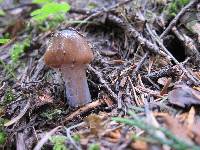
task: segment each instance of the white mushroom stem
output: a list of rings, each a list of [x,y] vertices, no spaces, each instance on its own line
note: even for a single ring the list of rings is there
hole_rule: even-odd
[[[65,82],[66,91],[66,95],[68,100],[68,104],[73,107],[75,107],[91,102],[91,97],[88,86],[85,70],[86,65],[63,65],[60,69],[63,75],[63,78]]]

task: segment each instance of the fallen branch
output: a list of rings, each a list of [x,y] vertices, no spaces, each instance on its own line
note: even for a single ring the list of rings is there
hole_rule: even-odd
[[[121,28],[125,31],[130,34],[130,36],[134,38],[141,46],[145,48],[151,52],[155,53],[153,54],[158,54],[164,56],[164,57],[166,56],[165,53],[161,52],[159,48],[156,44],[154,44],[142,36],[137,30],[133,28],[131,24],[125,22],[120,18],[116,16],[109,14],[107,19],[112,22],[119,26]]]
[[[102,85],[100,86],[103,86],[105,89],[110,95],[115,102],[119,101],[118,100],[118,97],[112,90],[108,85],[104,79],[103,80],[102,74],[93,68],[92,66],[88,65],[88,70],[94,74],[95,74],[95,75],[99,80]]]
[[[176,64],[175,66],[171,67],[173,66],[168,66],[160,69],[159,71],[155,71],[149,74],[142,76],[142,80],[148,81],[148,77],[149,78],[152,80],[156,80],[162,77],[171,76],[177,76],[181,74],[182,72]]]
[[[83,106],[77,110],[75,111],[67,117],[60,123],[63,124],[70,121],[74,120],[74,119],[82,114],[89,112],[91,110],[93,110],[98,107],[104,104],[105,104],[105,102],[100,100],[96,100],[98,101],[95,101],[91,103],[87,104]]]

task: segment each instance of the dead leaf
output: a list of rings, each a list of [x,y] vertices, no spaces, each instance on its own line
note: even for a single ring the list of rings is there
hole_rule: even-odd
[[[113,139],[118,139],[119,140],[121,136],[121,133],[119,128],[118,130],[117,130],[110,132],[109,132],[107,136]]]
[[[160,90],[160,95],[165,95],[163,94],[167,93],[167,90],[170,85],[172,81],[172,79],[170,78],[168,78],[165,83],[161,91]]]
[[[156,115],[163,118],[166,125],[169,130],[175,135],[181,139],[185,141],[187,141],[187,142],[192,144],[193,143],[191,139],[190,140],[191,135],[191,131],[187,128],[188,127],[182,124],[175,118],[171,116],[166,113],[159,113]]]
[[[192,107],[188,113],[187,112],[188,116],[183,120],[180,118],[183,118],[181,117],[186,115],[186,113],[184,113],[180,115],[177,116],[177,118],[175,118],[166,113],[154,113],[155,116],[158,116],[163,118],[166,125],[167,125],[168,129],[178,137],[184,139],[188,141],[188,138],[190,142],[194,141],[195,142],[198,144],[200,144],[200,132],[199,127],[200,129],[200,123],[199,121],[195,121],[195,111],[193,107]],[[181,119],[181,121],[179,120]]]
[[[175,89],[169,92],[168,97],[170,103],[184,108],[184,107],[189,106],[194,104],[199,105],[200,103],[200,92],[193,89],[186,85],[179,85],[175,87]]]
[[[90,115],[89,116],[85,118],[85,120],[88,125],[90,129],[91,134],[95,135],[96,136],[100,135],[100,133],[104,130],[104,126],[102,118],[99,118],[101,117],[95,114],[92,114]]]
[[[148,144],[144,141],[139,141],[139,140],[131,144],[132,149],[141,150],[148,150],[149,148],[148,149]]]
[[[195,111],[194,107],[191,107],[191,108],[188,114],[187,119],[186,121],[185,121],[188,128],[191,129],[192,129],[195,119]]]
[[[26,24],[25,25],[25,20],[21,18],[18,18],[17,20],[12,23],[10,24],[12,25],[10,25],[6,28],[5,33],[8,33],[6,32],[10,33],[11,37],[15,37],[17,34],[18,33],[22,31],[23,29],[24,31],[24,28]]]
[[[199,122],[195,124],[194,124],[191,129],[193,133],[194,137],[193,136],[194,141],[198,144],[200,144],[200,129],[199,131],[200,126],[200,122]]]

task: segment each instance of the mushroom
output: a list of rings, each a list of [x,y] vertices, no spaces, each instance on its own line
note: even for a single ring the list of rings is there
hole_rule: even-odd
[[[93,54],[91,49],[88,44],[85,38],[76,31],[71,29],[67,29],[67,30],[60,31],[56,33],[55,34],[50,41],[49,45],[45,54],[44,53],[44,58],[45,64],[52,68],[57,68],[61,71],[63,79],[64,79],[65,83],[66,91],[66,95],[68,102],[69,106],[75,107],[83,105],[87,103],[91,102],[91,97],[87,83],[86,72],[85,72],[87,64],[91,62],[93,58]]]

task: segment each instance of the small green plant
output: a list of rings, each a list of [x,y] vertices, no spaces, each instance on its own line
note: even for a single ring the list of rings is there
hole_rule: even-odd
[[[34,0],[33,3],[36,3],[41,5],[43,6],[39,9],[34,10],[31,14],[32,18],[31,20],[31,24],[35,26],[40,30],[43,31],[47,31],[56,28],[59,24],[65,20],[65,15],[70,9],[70,5],[67,3],[66,2],[60,3],[53,2],[53,0]]]
[[[11,39],[1,38],[0,39],[0,44],[5,44],[9,42],[10,40]]]
[[[54,1],[52,0],[33,0],[33,3],[40,4],[49,3]]]
[[[88,149],[89,150],[100,150],[100,145],[96,143],[95,144],[91,144]]]
[[[6,141],[7,137],[7,135],[5,131],[4,132],[3,127],[4,123],[8,120],[6,120],[2,118],[0,118],[0,145],[4,145]]]
[[[1,145],[5,144],[7,137],[6,133],[4,131],[0,131],[0,145]]]
[[[70,10],[70,6],[69,4],[65,2],[61,3],[51,2],[46,2],[42,7],[42,8],[36,10],[31,13],[32,19],[33,19],[40,22],[40,21],[44,21],[45,20],[49,17],[56,18],[64,18],[65,13],[69,11]]]
[[[52,136],[50,139],[50,141],[54,144],[53,149],[54,150],[67,150],[66,145],[65,147],[65,142],[67,139],[67,137],[59,135],[54,135],[56,136]]]
[[[2,65],[4,69],[7,74],[8,75],[9,75],[15,79],[16,79],[16,78],[15,74],[13,70],[14,70],[11,64],[7,64],[2,60],[0,58],[0,65]]]
[[[166,6],[165,12],[169,18],[174,17],[175,17],[177,13],[181,10],[181,8],[188,4],[190,1],[191,0],[175,0],[171,1],[167,7]]]
[[[0,9],[0,16],[5,16],[5,11],[4,13],[3,9]]]
[[[15,43],[10,51],[10,54],[12,62],[14,62],[14,63],[18,61],[20,57],[24,52],[25,48],[26,48],[30,46],[30,41],[27,37],[24,41]]]
[[[44,117],[49,118],[47,119],[51,120],[56,116],[61,114],[62,112],[62,110],[58,109],[54,109],[50,110],[46,110],[48,111],[42,113],[41,116]]]
[[[7,104],[13,101],[14,99],[14,95],[11,89],[9,88],[8,88],[5,93],[3,104]]]
[[[72,135],[74,136],[72,137],[75,142],[80,142],[80,140],[81,138],[79,134],[74,134],[76,135]]]

